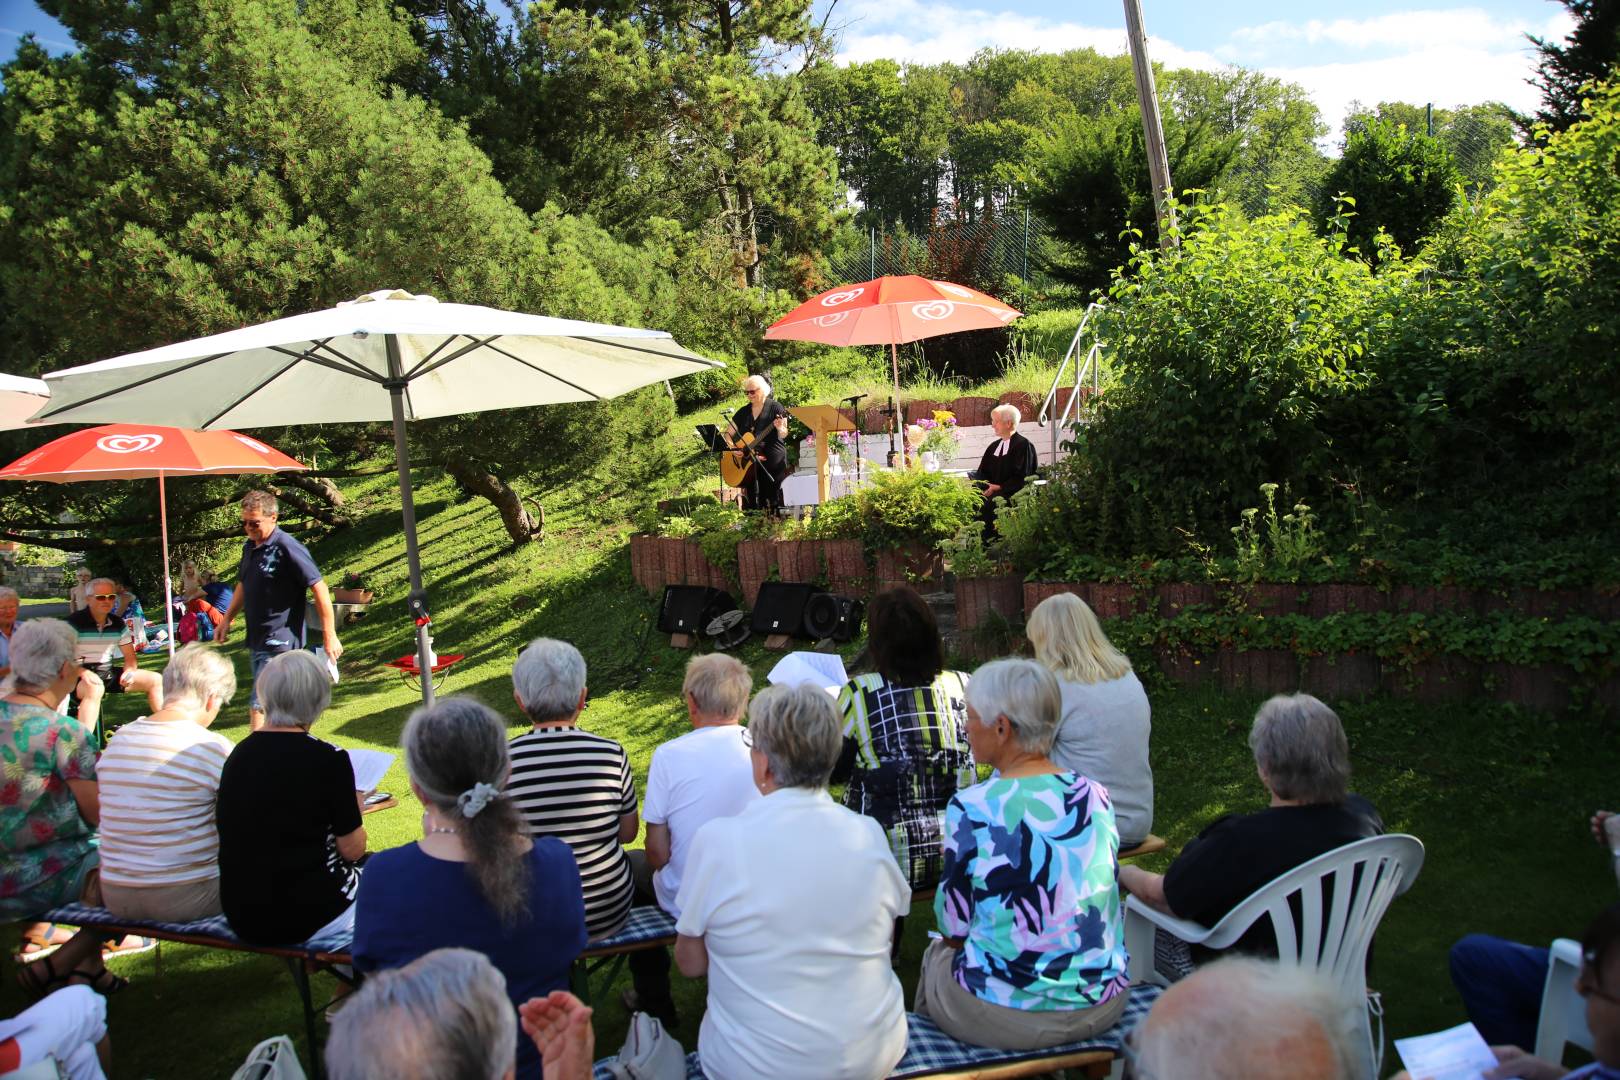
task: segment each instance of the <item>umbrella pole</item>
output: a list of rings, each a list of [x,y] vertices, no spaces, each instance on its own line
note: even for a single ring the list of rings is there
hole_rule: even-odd
[[[402,503],[402,512],[411,597],[422,597],[422,609],[417,613],[417,654],[424,705],[432,705],[434,701],[431,649],[428,624],[422,620],[426,610],[417,540],[417,528],[406,435],[403,395],[406,386],[396,336],[389,334],[386,341],[390,379],[386,385],[389,389]],[[408,605],[408,610],[414,610],[414,605]]]
[[[898,368],[897,346],[893,337],[891,337],[891,347],[893,378],[893,422],[895,426],[895,430],[900,442],[902,463],[909,466],[909,449],[906,442],[904,426],[901,422],[901,411],[899,402],[900,392]]]
[[[166,514],[166,495],[164,474],[160,471],[157,476],[160,499],[160,527],[163,558],[163,574],[165,589],[165,608],[168,631],[168,652],[172,660],[175,650],[175,628],[173,612],[173,601]]]

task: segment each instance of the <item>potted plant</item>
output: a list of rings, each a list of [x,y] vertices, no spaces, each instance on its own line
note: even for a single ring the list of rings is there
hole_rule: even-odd
[[[955,457],[959,446],[959,436],[956,419],[953,413],[947,410],[936,410],[932,415],[918,420],[916,425],[922,429],[923,436],[918,448],[924,468],[930,471],[936,471],[949,465]]]
[[[367,588],[361,575],[351,571],[344,574],[337,587],[332,591],[333,602],[351,604],[369,604],[373,598],[373,591]]]

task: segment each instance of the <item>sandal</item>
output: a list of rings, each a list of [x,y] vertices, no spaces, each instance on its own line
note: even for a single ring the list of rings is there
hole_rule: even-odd
[[[74,937],[77,932],[71,928],[55,924],[40,924],[47,926],[44,934],[32,934],[25,936],[15,959],[19,964],[31,963],[49,955]]]
[[[36,961],[19,966],[16,976],[17,985],[34,1001],[41,1000],[63,986],[68,984],[77,972],[58,973],[54,967],[50,956],[45,956]],[[44,966],[46,974],[43,978],[34,971],[34,962]]]
[[[104,997],[109,997],[124,989],[129,984],[129,980],[119,976],[103,966],[100,971],[93,974],[82,969],[74,969],[63,981],[77,979]]]
[[[158,939],[133,935],[129,935],[119,939],[115,942],[103,946],[102,951],[103,957],[130,955],[146,952],[156,948],[158,944]]]

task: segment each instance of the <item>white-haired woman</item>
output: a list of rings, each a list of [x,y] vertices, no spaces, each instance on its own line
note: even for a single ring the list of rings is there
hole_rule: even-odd
[[[1140,845],[1150,834],[1153,821],[1153,782],[1149,754],[1151,712],[1147,695],[1128,658],[1110,643],[1091,608],[1077,596],[1066,592],[1043,600],[1030,615],[1026,630],[1037,660],[1057,676],[1062,698],[1062,717],[1051,754],[1054,764],[1100,783],[1110,795],[1123,848]]]
[[[785,440],[788,430],[788,414],[781,404],[773,398],[770,383],[758,374],[747,377],[742,384],[748,403],[736,411],[726,431],[727,436],[738,441],[749,441],[753,462],[741,484],[744,509],[774,510],[783,505],[780,486],[787,473]]]
[[[692,845],[680,888],[675,961],[687,977],[708,976],[708,1001],[698,1040],[704,1071],[713,1080],[833,1080],[886,1077],[904,1053],[907,1035],[902,990],[889,962],[893,921],[908,909],[911,893],[876,822],[835,804],[825,790],[843,740],[831,699],[816,686],[770,687],[757,695],[749,711],[752,764],[756,784],[763,796],[734,817],[714,819],[702,828]]]
[[[1259,777],[1269,796],[1269,807],[1256,813],[1227,815],[1215,821],[1185,846],[1163,876],[1130,866],[1120,870],[1120,887],[1158,910],[1211,927],[1252,892],[1284,873],[1328,851],[1383,832],[1383,821],[1369,801],[1348,792],[1350,769],[1348,744],[1341,722],[1332,709],[1310,694],[1277,695],[1260,706],[1248,737]],[[1277,948],[1270,920],[1261,920],[1232,948],[1241,952],[1275,956]],[[1208,955],[1195,950],[1191,958],[1198,961]]]
[[[264,725],[236,746],[222,770],[217,807],[221,907],[234,932],[246,941],[269,944],[309,943],[316,947],[346,946],[353,930],[353,903],[359,877],[355,864],[365,853],[366,838],[351,760],[343,750],[311,735],[311,729],[330,702],[331,682],[323,664],[309,651],[291,651],[271,657],[260,673],[256,690],[266,713]]]
[[[179,649],[162,674],[164,708],[122,726],[100,760],[102,892],[104,905],[119,917],[162,922],[186,922],[220,914],[218,847],[215,808],[222,773],[234,744],[208,728],[237,691],[233,664],[216,650],[194,643]]]
[[[82,671],[75,659],[76,634],[64,621],[39,618],[21,625],[11,640],[12,691],[0,700],[0,746],[7,748],[4,784],[0,791],[0,920],[28,919],[67,902],[101,903],[97,829],[100,819],[96,745],[92,734],[103,690],[100,679]],[[86,982],[106,994],[121,988],[125,982],[104,969],[97,934],[83,930],[52,955],[18,968],[18,983],[33,996],[42,997],[70,981]],[[58,714],[57,705],[75,691],[80,697],[80,716],[77,720]]]
[[[1020,491],[1038,468],[1038,457],[1034,444],[1016,431],[1021,418],[1016,406],[1004,403],[992,410],[991,419],[996,438],[986,448],[978,468],[971,476],[982,484],[982,499],[979,516],[989,534],[994,534],[995,498],[1000,497],[1009,500]]]
[[[511,765],[504,721],[492,709],[470,698],[451,697],[414,711],[401,738],[412,789],[424,807],[423,840],[374,854],[363,875],[356,910],[353,957],[362,972],[398,967],[439,948],[470,948],[487,956],[503,974],[514,1017],[517,1004],[568,987],[570,967],[586,944],[584,903],[574,856],[566,844],[552,837],[530,837],[520,812],[503,791]],[[540,1077],[541,1061],[531,1040],[517,1038],[518,1077]]]
[[[967,730],[976,761],[996,769],[993,779],[958,792],[947,809],[943,843],[944,866],[934,908],[943,939],[931,942],[924,956],[913,1007],[955,1038],[970,1044],[1014,1050],[1038,1049],[1084,1039],[1113,1026],[1123,1013],[1129,988],[1120,899],[1116,883],[1118,836],[1106,791],[1085,777],[1054,764],[1048,757],[1060,718],[1060,694],[1053,674],[1032,660],[1012,659],[991,662],[976,671],[967,687]]]
[[[542,638],[531,643],[520,655],[513,669],[514,698],[533,728],[511,742],[511,776],[506,788],[532,835],[557,837],[573,850],[584,891],[587,927],[592,939],[610,935],[622,927],[632,905],[634,885],[630,861],[622,845],[636,838],[639,828],[636,790],[628,757],[622,746],[610,738],[580,729],[579,722],[587,701],[586,664],[578,650],[565,641]]]

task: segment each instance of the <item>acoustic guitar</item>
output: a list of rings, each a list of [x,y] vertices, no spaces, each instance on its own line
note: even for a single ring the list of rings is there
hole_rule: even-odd
[[[740,438],[734,439],[727,437],[722,429],[721,435],[730,449],[721,454],[720,465],[723,482],[730,487],[742,487],[750,468],[757,463],[763,468],[763,463],[758,453],[754,448],[755,436],[752,431],[744,432]]]

